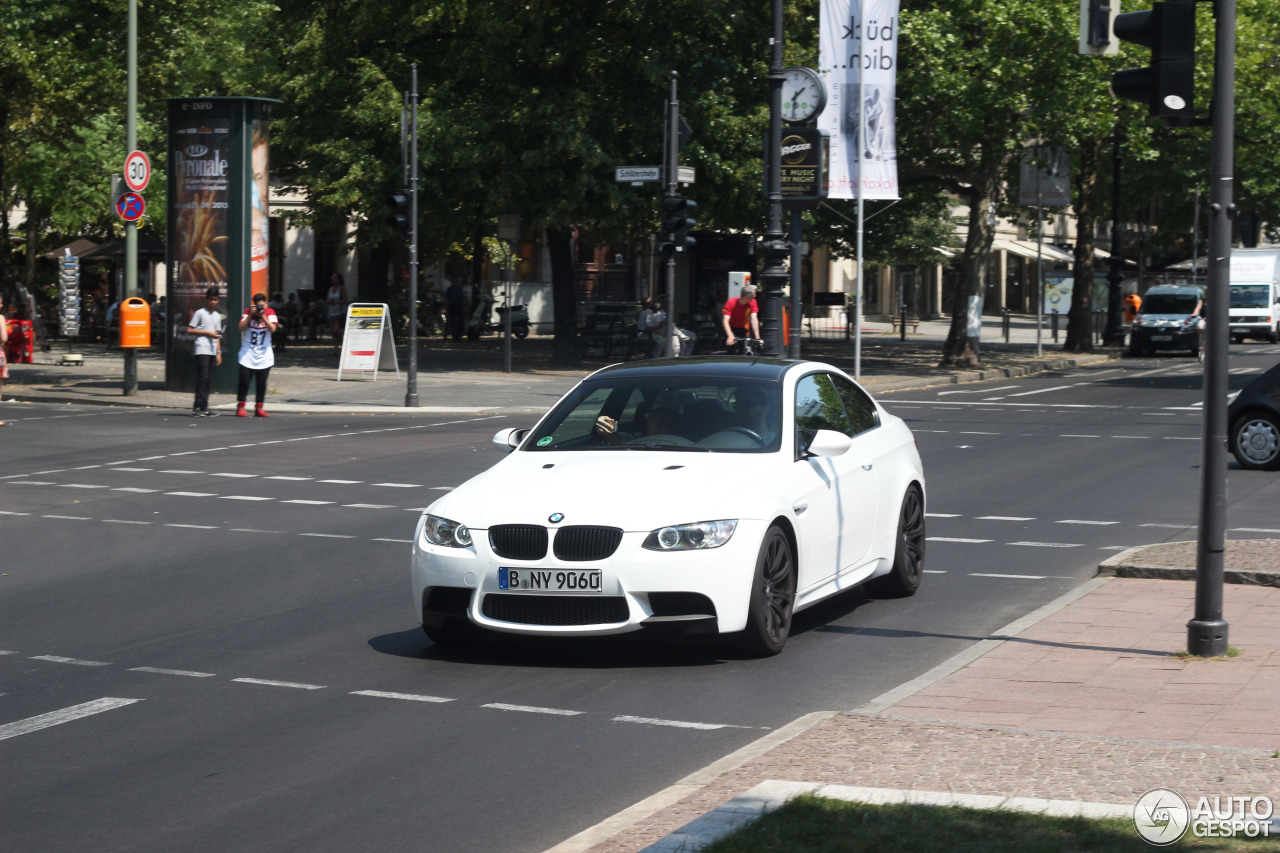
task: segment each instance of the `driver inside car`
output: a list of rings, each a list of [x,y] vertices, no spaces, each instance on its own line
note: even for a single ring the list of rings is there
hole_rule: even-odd
[[[739,389],[735,396],[734,413],[734,424],[758,435],[764,444],[770,444],[776,437],[776,419],[773,415],[769,401],[764,393],[755,389]]]

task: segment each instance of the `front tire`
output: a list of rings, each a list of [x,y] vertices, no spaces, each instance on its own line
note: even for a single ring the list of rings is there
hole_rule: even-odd
[[[1232,426],[1230,434],[1230,448],[1233,455],[1242,467],[1252,470],[1280,470],[1280,423],[1269,414],[1262,412],[1254,412],[1239,418]]]
[[[901,510],[893,565],[889,573],[873,580],[868,586],[873,593],[885,597],[906,597],[916,594],[922,579],[926,545],[926,525],[923,497],[918,486],[912,485],[904,497]]]
[[[746,631],[743,636],[744,652],[756,657],[774,656],[782,651],[790,632],[796,589],[796,570],[794,554],[789,538],[779,526],[773,525],[766,532],[757,560],[753,576]]]

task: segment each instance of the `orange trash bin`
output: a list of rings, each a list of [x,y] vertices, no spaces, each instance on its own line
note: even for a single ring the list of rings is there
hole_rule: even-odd
[[[123,301],[120,306],[120,347],[125,348],[140,348],[151,347],[150,310],[149,304],[143,299],[137,297],[133,297]]]

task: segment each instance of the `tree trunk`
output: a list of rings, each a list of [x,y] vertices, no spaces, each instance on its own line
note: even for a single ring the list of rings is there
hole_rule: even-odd
[[[995,226],[990,222],[989,211],[994,201],[994,183],[990,181],[972,184],[968,191],[969,213],[969,230],[961,266],[961,281],[953,293],[950,308],[952,320],[939,367],[981,368],[980,354],[972,347],[968,334],[969,298],[983,294]]]
[[[567,229],[548,229],[546,235],[552,274],[554,329],[554,342],[553,363],[558,366],[575,367],[580,364],[580,356],[577,344],[575,313],[576,292],[571,239],[573,233]]]
[[[1102,140],[1084,140],[1080,146],[1079,164],[1075,176],[1075,193],[1076,233],[1072,295],[1067,331],[1063,350],[1067,352],[1093,352],[1093,326],[1092,301],[1094,286],[1094,255],[1096,226],[1099,204],[1098,165]]]

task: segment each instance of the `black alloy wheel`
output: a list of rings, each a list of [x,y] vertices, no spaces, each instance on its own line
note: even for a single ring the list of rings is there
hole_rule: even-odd
[[[923,496],[918,486],[912,484],[903,499],[893,566],[888,574],[875,579],[868,585],[871,592],[886,597],[906,597],[916,594],[922,579],[926,548],[926,526]]]
[[[752,656],[763,657],[775,655],[782,651],[790,633],[796,590],[796,568],[794,554],[789,538],[779,526],[773,525],[766,532],[757,560],[753,578],[747,625],[743,640],[745,651]]]

